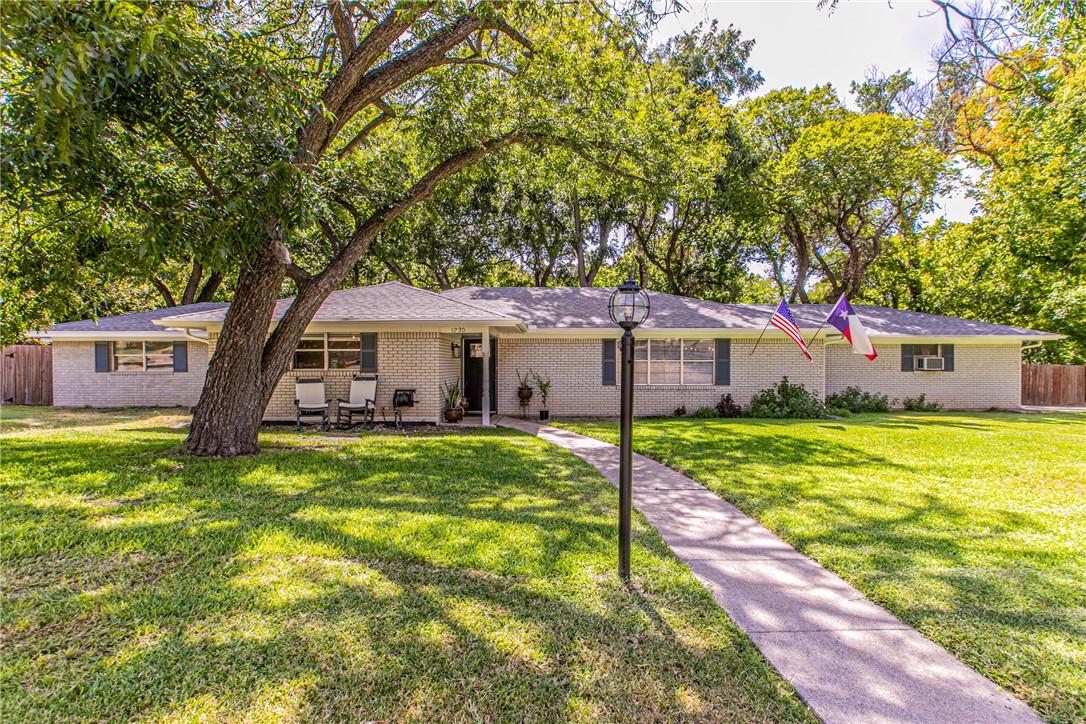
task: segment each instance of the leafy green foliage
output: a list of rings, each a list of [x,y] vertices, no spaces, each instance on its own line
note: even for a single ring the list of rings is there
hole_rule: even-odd
[[[791,384],[786,376],[774,387],[768,388],[756,394],[746,411],[753,418],[788,419],[817,419],[825,416],[825,406],[816,394],[807,390],[803,384]]]
[[[905,398],[903,401],[903,407],[906,411],[923,412],[935,412],[941,409],[940,403],[934,402],[927,402],[925,394],[921,393],[917,398]]]
[[[709,407],[708,406],[699,408],[689,415],[694,419],[705,419],[716,418],[719,416],[715,407]]]
[[[889,411],[889,397],[884,394],[865,392],[858,387],[850,386],[843,391],[827,396],[825,403],[828,408],[844,409],[852,413],[876,413]]]

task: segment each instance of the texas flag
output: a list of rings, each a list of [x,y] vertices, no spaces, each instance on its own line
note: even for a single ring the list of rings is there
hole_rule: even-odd
[[[843,294],[830,313],[827,323],[842,333],[845,338],[851,343],[854,353],[864,355],[870,360],[875,360],[877,354],[864,329],[859,318],[849,304],[846,298]]]

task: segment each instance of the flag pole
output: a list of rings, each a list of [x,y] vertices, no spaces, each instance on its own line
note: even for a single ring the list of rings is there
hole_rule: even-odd
[[[830,311],[830,312],[820,325],[814,334],[811,339],[811,344],[813,342],[819,332],[823,329],[825,325],[833,311],[836,306],[836,304]],[[837,303],[839,304],[841,300],[846,295],[842,294]]]
[[[772,313],[770,317],[767,321],[754,347],[751,351],[748,356],[752,356],[758,347],[763,336],[773,318]],[[781,301],[783,301],[784,299],[783,295]],[[778,303],[778,309],[780,304]]]

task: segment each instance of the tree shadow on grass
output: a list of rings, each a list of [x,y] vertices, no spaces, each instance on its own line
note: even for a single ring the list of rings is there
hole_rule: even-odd
[[[55,445],[26,439],[5,452],[18,463],[23,487],[9,491],[4,517],[21,525],[21,534],[4,552],[10,576],[5,640],[12,642],[5,675],[14,688],[7,710],[31,718],[109,718],[217,715],[230,720],[259,715],[320,720],[364,719],[546,721],[573,718],[802,720],[806,711],[648,526],[637,520],[634,555],[642,590],[631,596],[614,577],[616,492],[584,463],[523,436],[483,434],[448,442],[439,437],[354,444],[318,452],[279,451],[237,461],[203,460],[170,455],[177,438],[103,446],[104,437]]]
[[[912,446],[913,432],[902,435],[901,453],[893,460],[865,452],[865,437],[837,431],[789,434],[742,423],[722,423],[688,430],[674,424],[642,431],[635,447],[691,475],[760,520],[796,547],[855,583],[873,599],[1026,699],[1053,720],[1074,720],[1086,707],[1086,682],[1080,675],[1086,667],[1086,557],[1066,532],[1081,523],[1072,498],[1052,496],[1034,506],[1020,494],[1020,481],[1007,479],[1008,488],[979,485],[970,477],[983,474],[983,454],[999,456],[998,440],[1025,434],[1050,437],[1063,431],[1016,425],[1031,419],[1012,415],[980,415],[978,424],[959,424],[938,416],[849,420],[843,427],[881,430],[958,428],[963,431],[949,448],[957,457],[949,463],[932,456],[931,448]],[[1072,436],[1076,419],[1054,418]],[[957,490],[960,485],[980,496],[992,496],[978,501]],[[977,456],[968,454],[969,445],[977,445]]]

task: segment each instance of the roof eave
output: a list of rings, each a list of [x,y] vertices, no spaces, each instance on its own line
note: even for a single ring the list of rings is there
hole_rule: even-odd
[[[168,329],[139,331],[123,330],[79,330],[75,331],[49,330],[28,333],[28,337],[45,340],[56,341],[73,341],[92,340],[96,341],[146,339],[157,339],[181,341],[187,339],[184,330],[176,328],[166,328]]]

